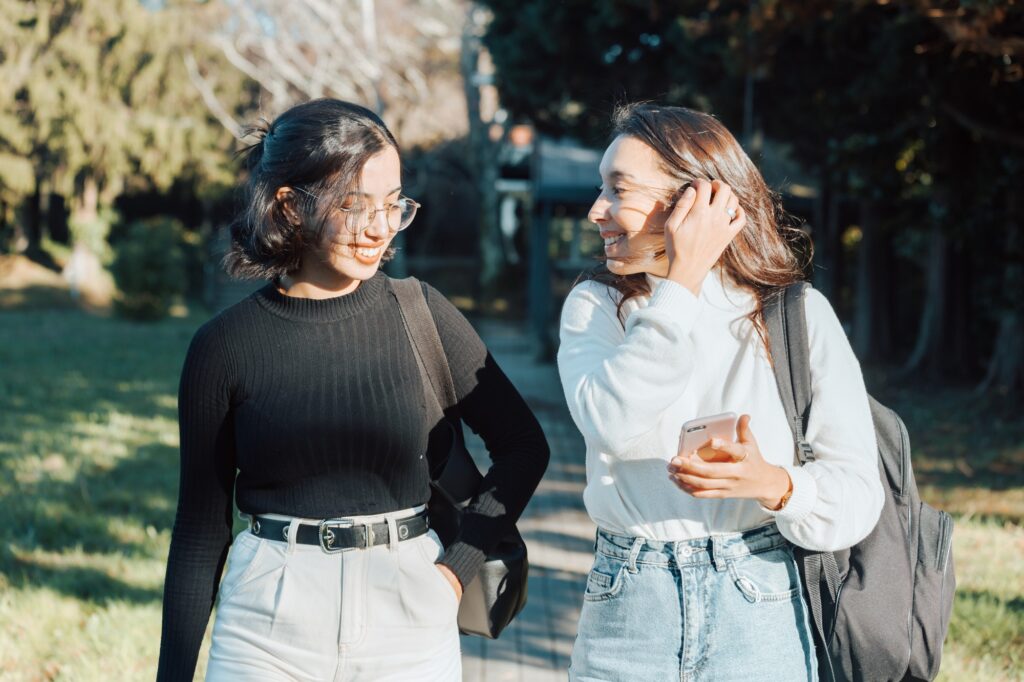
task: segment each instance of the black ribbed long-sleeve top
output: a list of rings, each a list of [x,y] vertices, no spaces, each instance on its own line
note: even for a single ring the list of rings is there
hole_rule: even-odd
[[[191,680],[232,535],[232,494],[242,512],[325,518],[372,514],[418,506],[430,499],[427,444],[430,427],[421,378],[388,277],[380,272],[347,295],[321,300],[289,297],[270,284],[210,320],[196,332],[186,356],[179,389],[180,489],[165,582],[159,680]],[[425,285],[425,294],[450,365],[462,420],[483,438],[493,462],[482,487],[464,519],[460,535],[441,559],[466,585],[480,568],[486,554],[518,518],[546,468],[549,450],[537,420],[467,321],[440,293]]]

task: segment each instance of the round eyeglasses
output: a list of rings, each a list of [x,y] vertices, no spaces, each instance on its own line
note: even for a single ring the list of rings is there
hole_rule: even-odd
[[[376,218],[377,214],[383,212],[389,229],[393,234],[406,229],[412,222],[421,204],[406,196],[400,196],[396,201],[388,203],[381,207],[372,206],[364,202],[357,202],[350,206],[339,206],[335,208],[344,215],[344,222],[347,229],[351,234],[360,234],[370,227]],[[293,188],[321,201],[320,196],[298,187]]]

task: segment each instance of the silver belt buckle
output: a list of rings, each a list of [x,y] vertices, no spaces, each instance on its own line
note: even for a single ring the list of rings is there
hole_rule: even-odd
[[[353,521],[328,519],[320,522],[318,526],[319,543],[324,552],[329,553],[335,553],[344,551],[348,549],[354,549],[349,547],[333,547],[336,537],[332,529],[352,528],[355,525]]]

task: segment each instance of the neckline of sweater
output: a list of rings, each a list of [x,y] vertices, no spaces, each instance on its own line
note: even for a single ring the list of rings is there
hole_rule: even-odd
[[[387,276],[379,270],[372,278],[363,281],[352,293],[321,299],[313,299],[287,295],[279,291],[276,285],[272,282],[255,292],[254,297],[259,304],[273,314],[292,320],[308,322],[332,322],[351,317],[376,306],[386,288]]]

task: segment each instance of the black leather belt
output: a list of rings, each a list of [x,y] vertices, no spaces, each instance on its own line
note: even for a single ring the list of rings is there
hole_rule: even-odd
[[[326,519],[316,524],[300,523],[297,529],[296,542],[300,544],[318,545],[326,552],[338,552],[350,549],[363,549],[390,542],[390,531],[388,522],[382,522],[371,524],[358,524],[342,519]],[[259,537],[272,540],[287,541],[290,522],[255,515],[250,526],[250,532]],[[397,520],[396,525],[399,541],[411,539],[426,533],[429,528],[427,512],[423,511],[413,516]]]

